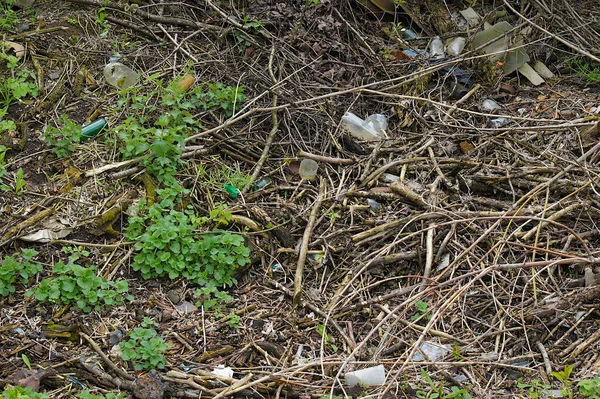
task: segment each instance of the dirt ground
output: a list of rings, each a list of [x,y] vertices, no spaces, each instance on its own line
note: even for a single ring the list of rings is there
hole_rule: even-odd
[[[380,10],[381,1],[163,1],[37,1],[24,9],[3,5],[0,21],[4,40],[24,46],[23,55],[6,46],[3,54],[18,55],[16,67],[1,66],[4,101],[9,81],[23,71],[39,90],[9,102],[3,121],[15,121],[14,128],[0,126],[0,145],[5,147],[0,205],[0,385],[25,386],[54,397],[74,397],[84,390],[110,398],[109,392],[135,398],[339,398],[600,397],[600,334],[600,246],[598,184],[600,98],[600,7],[594,2],[482,2],[471,5],[483,19],[471,27],[461,15],[468,2],[405,1],[388,14]],[[145,233],[178,235],[184,220],[200,220],[176,242],[192,246],[219,237],[189,273],[207,268],[222,247],[234,284],[219,284],[221,294],[201,295],[202,281],[181,274],[155,276],[183,251],[172,246],[168,262],[161,242],[144,242]],[[503,20],[515,27],[509,44],[546,65],[553,75],[536,86],[518,72],[505,74],[503,60],[492,60],[470,46],[478,32]],[[55,290],[56,298],[69,289],[58,285],[53,265],[74,263],[106,281],[92,295],[125,280],[128,285],[115,304],[90,308],[30,294],[36,290]],[[122,356],[124,345],[143,326],[167,346],[149,346],[148,353],[165,359],[145,368]],[[349,134],[342,120],[347,111],[361,117],[384,114],[388,128],[374,141],[361,140]],[[134,87],[123,91],[106,82],[104,66],[117,60],[138,74]],[[466,37],[467,46],[460,55],[436,57],[424,52],[437,35],[447,44],[455,37]],[[384,381],[348,386],[345,373],[382,365]],[[149,208],[178,219],[162,228],[146,219],[136,231],[135,225]],[[82,141],[80,127],[103,118],[108,127]],[[316,178],[305,179],[301,160],[317,161]],[[190,74],[195,80],[189,89],[173,92],[167,89]],[[16,276],[9,291],[8,263],[16,261]],[[138,269],[142,253],[154,270]],[[407,28],[419,37],[404,41]],[[229,246],[223,240],[244,237]],[[596,386],[596,397],[584,389]]]

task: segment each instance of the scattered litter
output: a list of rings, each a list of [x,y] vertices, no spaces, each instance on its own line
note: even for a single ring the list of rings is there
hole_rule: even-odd
[[[528,79],[534,86],[538,86],[546,81],[532,68],[529,64],[525,63],[517,69],[519,73]]]
[[[495,128],[500,128],[508,124],[511,120],[507,118],[495,118],[497,119],[493,119],[490,121],[490,125]]]
[[[73,229],[69,228],[65,228],[60,230],[55,231],[48,229],[43,229],[31,234],[19,238],[21,240],[29,242],[33,242],[46,243],[54,240],[58,240],[66,237],[72,233]]]
[[[550,70],[542,61],[538,60],[534,63],[533,68],[542,78],[547,79],[551,79],[555,77],[555,76]]]
[[[475,27],[479,25],[481,21],[481,17],[472,7],[468,7],[467,9],[460,11],[460,13],[467,22],[470,27]]]
[[[283,266],[279,263],[275,263],[274,265],[273,263],[272,270],[274,272],[283,271]]]
[[[381,176],[381,180],[386,183],[393,183],[399,181],[399,176],[392,174],[387,173],[383,173]]]
[[[239,190],[230,184],[226,184],[225,183],[224,188],[227,193],[231,198],[236,199],[239,195],[240,194]]]
[[[300,164],[299,171],[300,177],[304,180],[313,180],[316,176],[318,169],[318,163],[311,159],[303,159]]]
[[[80,138],[80,142],[84,142],[96,136],[103,130],[107,127],[107,121],[103,118],[94,121],[84,126],[83,126]]]
[[[342,118],[342,121],[346,129],[355,137],[362,140],[369,141],[377,140],[385,138],[385,131],[387,128],[387,118],[381,114],[370,115],[364,120],[352,113],[347,112]]]
[[[372,210],[376,212],[380,211],[381,209],[381,204],[376,201],[372,199],[368,198],[367,201],[368,204],[371,209]]]
[[[120,328],[116,329],[118,330],[112,331],[109,335],[109,345],[112,347],[119,344],[125,336],[125,332]]]
[[[442,58],[445,56],[444,51],[444,44],[440,37],[436,36],[432,41],[429,48],[430,56],[434,58]]]
[[[267,177],[260,180],[255,184],[254,189],[255,190],[259,190],[263,188],[272,183],[273,180],[269,177]]]
[[[220,365],[213,369],[212,374],[231,379],[232,378],[234,373],[231,367],[225,367],[224,365]]]
[[[489,111],[499,110],[503,108],[495,101],[490,99],[487,99],[483,101],[482,106],[482,110]]]
[[[461,54],[466,44],[466,39],[463,37],[456,37],[447,42],[446,47],[446,53],[451,56],[457,56]]]
[[[383,365],[379,365],[377,366],[371,367],[364,369],[346,373],[345,376],[347,385],[352,386],[359,385],[370,386],[383,385],[385,382],[385,369]]]
[[[446,253],[442,258],[439,263],[436,270],[439,271],[441,271],[445,269],[449,266],[450,262],[450,254],[448,253]]]
[[[410,29],[403,28],[402,30],[401,28],[401,37],[406,40],[409,40],[416,39],[420,36],[417,35],[417,33]]]
[[[24,46],[18,43],[13,42],[9,41],[2,41],[1,44],[4,49],[8,48],[12,49],[16,57],[21,58],[26,54],[26,51]]]
[[[111,62],[105,66],[104,71],[104,75],[107,82],[111,85],[119,89],[126,89],[136,84],[138,78],[138,74],[132,69],[119,62]]]
[[[429,341],[424,341],[420,348],[420,352],[415,353],[412,360],[415,361],[421,361],[425,360],[424,354],[429,361],[436,361],[442,358],[452,351],[450,345],[444,345]]]

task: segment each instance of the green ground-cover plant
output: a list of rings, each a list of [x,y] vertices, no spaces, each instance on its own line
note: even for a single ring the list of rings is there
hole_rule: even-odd
[[[14,3],[14,0],[5,0],[0,3],[0,28],[6,30],[12,30],[20,21],[19,17],[12,7]]]
[[[123,296],[130,301],[134,298],[126,294],[128,290],[128,283],[124,280],[114,282],[105,280],[101,277],[96,275],[95,267],[84,267],[74,263],[64,263],[60,260],[52,267],[52,276],[42,280],[37,288],[29,290],[27,294],[42,302],[65,304],[73,304],[87,313],[93,310],[100,310],[104,306],[115,306],[123,303]]]
[[[143,88],[133,87],[122,92],[122,96],[117,103],[116,110],[127,110],[129,116],[113,129],[119,141],[119,147],[124,158],[128,159],[144,155],[150,152],[151,156],[141,161],[147,170],[161,181],[167,176],[171,176],[177,171],[185,138],[202,127],[199,121],[192,117],[192,112],[212,110],[218,111],[227,117],[232,115],[236,106],[244,102],[243,87],[232,87],[217,83],[205,83],[185,92],[181,92],[174,83],[165,88],[155,75],[146,80],[148,84],[154,85],[153,89],[144,93]]]
[[[600,377],[597,377],[593,379],[588,379],[580,381],[577,386],[580,394],[587,398],[592,399],[600,399]]]
[[[48,126],[42,136],[43,140],[52,148],[52,150],[58,158],[64,158],[69,156],[75,149],[75,144],[79,142],[82,132],[82,127],[70,120],[66,115],[62,115],[60,127]]]
[[[15,56],[6,53],[4,48],[0,48],[0,59],[4,60],[8,76],[3,76],[0,82],[0,118],[2,118],[7,114],[9,106],[30,95],[34,97],[38,95],[38,89],[35,74],[27,69],[17,70],[19,58]]]
[[[472,397],[465,388],[461,388],[454,386],[450,387],[449,391],[444,389],[444,385],[443,382],[435,383],[429,375],[426,370],[421,370],[421,374],[428,387],[427,389],[421,388],[416,391],[416,396],[420,399],[471,399]]]
[[[75,396],[79,399],[124,399],[127,397],[125,393],[121,393],[117,394],[113,393],[107,393],[104,395],[93,394],[88,391],[82,391]]]
[[[144,201],[141,201],[139,216],[130,218],[126,233],[127,238],[138,242],[135,246],[139,253],[134,258],[133,269],[140,272],[144,278],[168,277],[174,279],[181,276],[201,286],[230,286],[235,283],[234,274],[237,269],[249,263],[249,250],[244,243],[244,238],[240,235],[225,231],[213,231],[197,236],[193,232],[211,219],[196,217],[192,209],[180,211],[174,209],[177,193],[170,190],[157,190],[162,200],[146,208]]]
[[[4,258],[0,267],[0,296],[6,296],[16,291],[16,284],[28,284],[32,277],[43,270],[43,266],[33,261],[33,258],[39,253],[33,249],[23,249],[21,255],[12,256],[8,256]]]
[[[32,388],[28,387],[24,388],[19,386],[10,386],[5,388],[2,392],[2,396],[0,396],[0,399],[50,399],[50,396],[48,394],[36,392]]]
[[[134,365],[135,370],[142,370],[161,369],[165,367],[166,361],[163,353],[169,348],[166,343],[154,328],[157,325],[150,319],[145,317],[140,327],[134,328],[128,335],[128,339],[119,344],[122,355],[122,359],[126,361],[131,361]]]
[[[567,61],[567,66],[573,70],[577,76],[583,79],[587,85],[594,84],[600,82],[600,63],[598,63],[579,58],[575,58]]]

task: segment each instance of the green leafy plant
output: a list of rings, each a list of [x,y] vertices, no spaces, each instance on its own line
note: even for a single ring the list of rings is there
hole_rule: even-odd
[[[76,395],[76,398],[81,399],[124,399],[127,397],[125,393],[121,393],[117,394],[113,393],[107,393],[104,395],[99,395],[93,394],[86,390],[81,392]]]
[[[239,324],[241,320],[241,317],[238,315],[232,312],[227,315],[227,317],[228,323],[231,328],[239,328]]]
[[[431,316],[428,306],[427,302],[419,300],[415,304],[416,309],[417,307],[417,313],[415,313],[412,317],[411,315],[411,320],[414,321],[418,320],[424,317],[426,320],[430,320]]]
[[[444,390],[443,382],[435,383],[428,374],[426,370],[421,370],[422,379],[428,384],[428,389],[426,390],[421,386],[416,392],[417,397],[421,399],[471,399],[472,397],[465,388],[461,388],[454,386],[450,387],[450,392]]]
[[[552,376],[553,376],[562,383],[563,386],[561,390],[561,393],[564,397],[571,398],[573,397],[573,392],[571,388],[572,386],[572,381],[569,380],[573,369],[573,365],[566,365],[562,371],[556,371],[552,372]]]
[[[583,380],[578,383],[577,387],[580,394],[587,398],[592,399],[600,399],[600,377],[595,377],[597,378],[591,379]]]
[[[119,344],[122,355],[122,359],[126,361],[131,361],[134,365],[135,370],[143,370],[160,369],[164,368],[166,364],[166,360],[163,353],[168,349],[168,345],[158,334],[154,327],[157,325],[150,319],[145,317],[140,327],[134,328],[128,335],[128,339]]]
[[[52,126],[48,126],[42,136],[43,140],[52,148],[52,150],[58,158],[64,158],[69,156],[75,149],[75,143],[79,143],[82,132],[82,128],[77,124],[69,119],[66,115],[62,115],[61,119],[62,123],[62,127],[58,128]]]
[[[332,337],[326,330],[324,325],[320,323],[317,326],[316,330],[323,339],[325,343],[326,344],[330,345],[334,353],[338,351],[338,346],[332,342],[334,342],[334,341]]]
[[[219,315],[223,310],[225,308],[225,304],[232,302],[233,298],[226,292],[220,291],[213,285],[208,285],[195,290],[194,296],[199,299],[196,303],[196,307],[203,307],[205,312],[214,312]]]
[[[0,118],[6,115],[9,106],[20,101],[23,98],[29,95],[35,97],[38,93],[38,88],[36,84],[36,78],[34,73],[25,69],[17,71],[16,69],[19,62],[19,57],[7,54],[3,48],[0,52],[0,59],[5,61],[9,76],[5,76],[0,82],[0,102],[2,106],[0,109]]]
[[[33,249],[23,249],[21,254],[16,256],[8,256],[4,258],[0,267],[0,296],[6,296],[11,293],[15,292],[16,288],[15,284],[28,284],[31,278],[43,270],[43,266],[32,261],[32,259],[39,253]]]
[[[528,392],[529,399],[538,399],[542,396],[543,392],[544,392],[551,388],[551,386],[543,383],[538,379],[534,379],[529,382],[525,382],[520,378],[517,382],[517,387],[524,390]]]
[[[236,281],[233,276],[236,270],[249,262],[249,250],[244,243],[244,239],[241,235],[223,231],[215,231],[204,233],[200,239],[192,233],[207,220],[196,217],[191,208],[184,211],[174,210],[178,192],[182,189],[171,188],[157,191],[162,200],[147,208],[142,200],[139,209],[141,216],[130,217],[126,233],[126,238],[137,241],[136,249],[139,253],[134,258],[133,269],[140,272],[144,278],[168,277],[174,279],[181,276],[201,286],[232,286]]]
[[[567,65],[570,69],[574,71],[577,76],[585,80],[587,85],[594,84],[600,82],[600,63],[590,62],[586,60],[579,58],[574,58],[574,59],[567,61]]]
[[[37,392],[32,389],[33,388],[27,387],[25,388],[17,386],[10,386],[5,388],[0,397],[0,399],[50,399],[50,396],[46,394]]]
[[[124,280],[114,282],[105,280],[101,277],[96,275],[95,267],[84,267],[74,263],[64,263],[60,261],[53,265],[52,272],[53,276],[43,279],[37,289],[32,289],[26,293],[29,296],[33,295],[38,301],[65,304],[73,304],[87,313],[93,310],[101,310],[102,306],[115,306],[123,303],[123,296],[129,300],[133,300],[132,296],[125,294],[128,290],[128,283]]]
[[[11,30],[20,22],[19,18],[17,14],[13,9],[14,0],[7,0],[0,3],[0,28],[4,30]]]

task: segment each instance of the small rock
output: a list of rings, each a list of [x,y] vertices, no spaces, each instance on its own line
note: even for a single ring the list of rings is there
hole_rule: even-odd
[[[192,313],[196,311],[198,309],[195,305],[190,302],[186,301],[174,307],[180,312],[184,314]]]
[[[174,290],[171,290],[167,292],[166,295],[171,302],[175,305],[179,304],[181,301],[182,300],[181,295],[178,291]]]
[[[141,399],[163,399],[164,395],[164,386],[160,377],[157,372],[153,369],[147,374],[139,378],[134,381],[133,393],[136,398]]]

